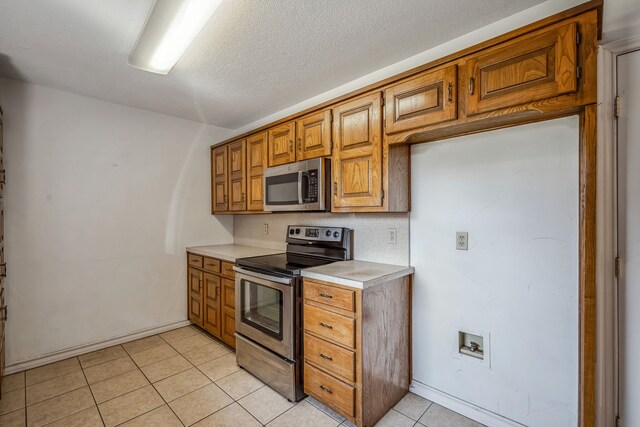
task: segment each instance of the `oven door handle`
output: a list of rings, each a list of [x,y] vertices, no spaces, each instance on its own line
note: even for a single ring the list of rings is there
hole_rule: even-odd
[[[248,276],[272,282],[274,282],[286,285],[291,285],[293,279],[289,279],[276,276],[273,276],[252,271],[240,268],[241,267],[234,266],[232,269],[238,273]]]

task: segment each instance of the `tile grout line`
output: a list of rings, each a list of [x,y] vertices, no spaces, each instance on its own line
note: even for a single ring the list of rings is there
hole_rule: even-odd
[[[81,370],[82,372],[90,392],[96,408],[104,427],[106,424],[102,416],[102,414],[99,408],[96,400],[87,378],[83,367],[82,369],[82,365],[79,360],[78,360],[81,366]]]

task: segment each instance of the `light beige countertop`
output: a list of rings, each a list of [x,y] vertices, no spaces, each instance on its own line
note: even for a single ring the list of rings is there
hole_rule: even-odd
[[[302,270],[302,276],[312,279],[320,280],[352,287],[363,289],[374,286],[381,283],[415,273],[413,267],[386,264],[354,260],[349,261],[341,261],[321,266],[313,267]]]
[[[282,250],[265,248],[232,244],[226,244],[224,245],[215,245],[203,246],[187,247],[185,251],[195,254],[219,259],[235,263],[236,259],[240,258],[275,254],[285,252]]]

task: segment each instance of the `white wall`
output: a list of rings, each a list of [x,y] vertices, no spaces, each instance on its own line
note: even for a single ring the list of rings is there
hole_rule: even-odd
[[[422,184],[413,186],[410,243],[411,263],[416,269],[414,286],[413,337],[414,380],[482,408],[528,426],[561,427],[577,425],[578,383],[578,118],[572,117],[528,125],[412,147],[412,182]],[[490,338],[490,368],[457,356],[457,330],[488,332]],[[455,251],[455,234],[458,230],[469,232],[469,251]]]
[[[345,227],[354,230],[354,259],[401,265],[409,265],[409,219],[408,214],[342,214],[320,213],[279,213],[270,215],[236,216],[234,226],[234,239],[235,243],[284,249],[287,225],[319,225]],[[397,230],[397,244],[388,243],[387,236],[391,227]],[[269,234],[263,234],[263,224],[268,224]]]
[[[7,361],[9,365],[65,349],[87,344],[186,319],[185,272],[185,246],[232,242],[232,217],[214,217],[210,215],[210,192],[208,147],[211,142],[229,136],[228,130],[84,97],[39,86],[0,79],[0,102],[4,111],[4,149],[7,174],[5,221],[8,273],[6,287],[9,316],[7,327]]]

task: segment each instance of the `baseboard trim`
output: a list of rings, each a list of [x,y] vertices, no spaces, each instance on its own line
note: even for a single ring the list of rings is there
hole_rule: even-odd
[[[83,354],[109,347],[130,341],[153,335],[190,324],[191,322],[187,320],[180,321],[141,330],[121,336],[89,344],[69,348],[54,352],[28,360],[18,362],[5,366],[5,375],[11,374],[34,368]]]
[[[504,417],[493,412],[484,409],[415,380],[411,380],[410,391],[431,401],[485,425],[491,427],[526,427],[525,425]]]

